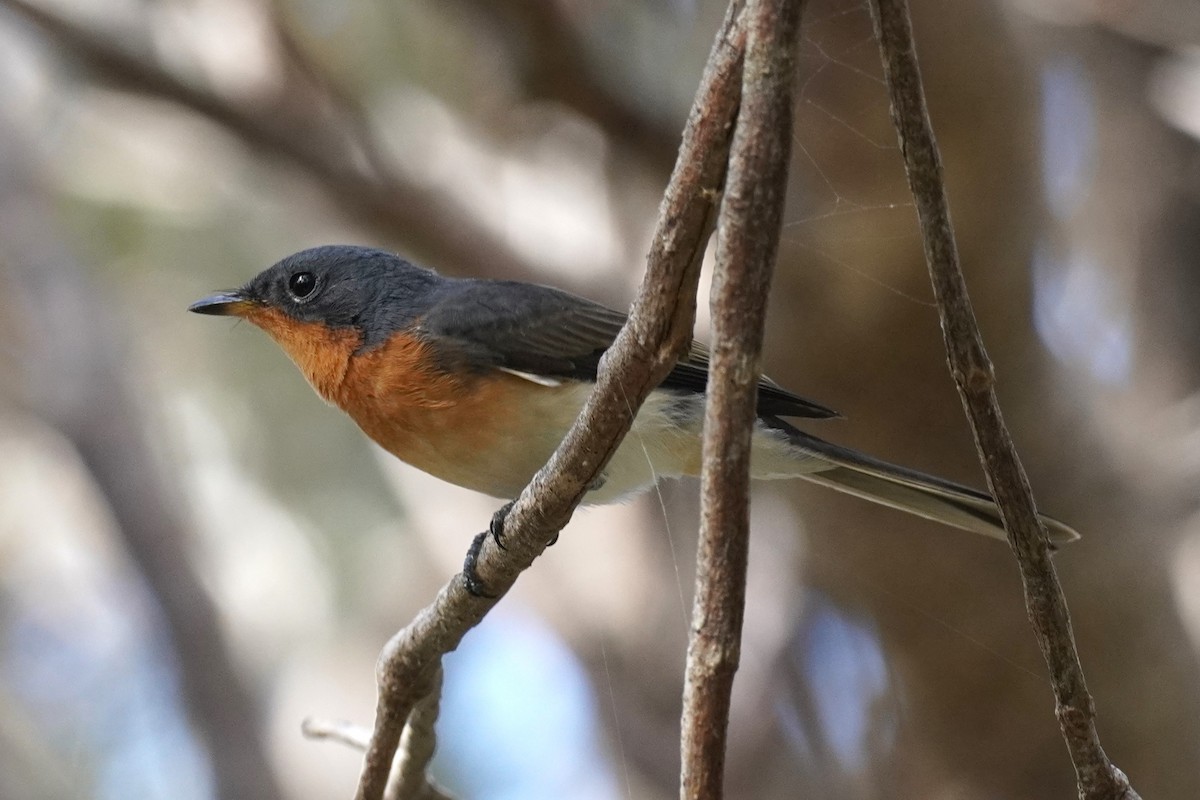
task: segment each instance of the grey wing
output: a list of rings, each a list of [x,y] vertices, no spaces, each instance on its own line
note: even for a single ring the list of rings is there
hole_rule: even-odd
[[[550,287],[503,281],[464,280],[451,283],[420,323],[420,329],[437,341],[452,342],[471,366],[482,369],[500,368],[548,379],[594,380],[599,357],[612,343],[625,321],[625,315],[598,304]]]
[[[799,417],[820,419],[838,417],[838,412],[785,390],[767,376],[761,376],[758,385],[757,412],[760,417]],[[703,393],[706,385],[709,363],[708,349],[700,342],[693,342],[688,357],[677,366],[663,382],[663,387],[684,389],[690,392]]]
[[[543,382],[566,380],[595,381],[600,357],[611,345],[626,320],[626,315],[591,301],[551,287],[504,281],[467,280],[450,282],[419,326],[435,340],[455,342],[454,353],[476,369],[500,368]],[[759,383],[758,410],[762,416],[826,418],[837,416],[836,412],[784,390],[765,377]],[[694,342],[688,355],[665,378],[661,387],[696,394],[705,393],[708,371],[708,350],[701,344]]]

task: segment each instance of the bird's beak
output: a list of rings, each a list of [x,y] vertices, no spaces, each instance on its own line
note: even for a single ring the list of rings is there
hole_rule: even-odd
[[[187,307],[189,311],[202,314],[232,316],[245,316],[257,303],[237,292],[221,292],[197,301]]]

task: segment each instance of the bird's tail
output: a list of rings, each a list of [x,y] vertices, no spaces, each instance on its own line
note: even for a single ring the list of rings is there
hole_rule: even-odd
[[[1006,538],[998,510],[992,497],[985,493],[953,482],[888,463],[814,437],[780,421],[772,426],[785,433],[790,444],[802,451],[807,463],[823,462],[829,466],[801,473],[800,477],[828,487],[948,525],[1002,540]],[[1061,544],[1079,539],[1079,533],[1063,523],[1045,515],[1039,515],[1053,544]]]

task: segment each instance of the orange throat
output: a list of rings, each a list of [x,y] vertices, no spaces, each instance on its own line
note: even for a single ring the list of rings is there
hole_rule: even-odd
[[[331,328],[320,323],[295,320],[277,309],[258,307],[246,314],[245,318],[265,331],[281,347],[300,370],[317,393],[328,402],[342,406],[342,390],[352,357],[360,342],[360,335],[355,330]]]

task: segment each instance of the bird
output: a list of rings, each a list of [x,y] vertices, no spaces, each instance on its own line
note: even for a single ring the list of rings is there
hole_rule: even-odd
[[[384,250],[354,245],[325,245],[290,254],[234,290],[209,295],[188,307],[194,313],[240,317],[262,329],[282,348],[321,397],[350,416],[370,439],[404,462],[448,482],[511,502],[560,444],[595,384],[599,361],[626,321],[626,314],[557,288],[518,281],[446,277]],[[752,437],[751,474],[756,479],[799,478],[959,529],[1005,540],[997,505],[987,493],[823,440],[796,427],[788,419],[822,420],[839,416],[835,411],[790,392],[764,376],[757,382],[757,417]],[[707,350],[697,342],[644,401],[625,439],[581,502],[596,505],[620,501],[667,478],[699,475],[708,363]],[[1041,516],[1053,546],[1080,538],[1075,530],[1050,516]],[[494,520],[490,530],[498,542],[509,503]]]

